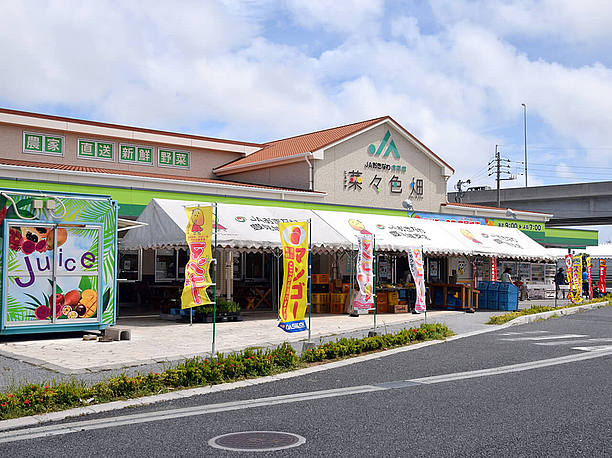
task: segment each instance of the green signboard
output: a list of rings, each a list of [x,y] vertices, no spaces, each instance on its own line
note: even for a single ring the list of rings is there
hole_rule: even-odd
[[[23,135],[23,152],[28,153],[63,156],[64,150],[64,139],[62,136],[43,134],[24,132]]]
[[[114,152],[115,144],[111,142],[106,142],[93,140],[79,139],[78,142],[77,155],[79,158],[94,159],[109,161],[114,161]]]
[[[158,165],[161,167],[171,167],[187,169],[190,168],[190,153],[185,151],[178,151],[159,148],[158,153]]]
[[[134,145],[120,144],[119,149],[119,162],[134,164],[139,165],[153,165],[153,148],[146,146],[138,146]]]

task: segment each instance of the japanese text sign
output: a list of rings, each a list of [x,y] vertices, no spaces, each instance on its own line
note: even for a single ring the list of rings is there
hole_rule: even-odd
[[[189,207],[185,209],[188,220],[186,231],[186,238],[189,249],[190,257],[185,270],[185,281],[181,299],[181,307],[184,309],[212,303],[205,289],[212,285],[210,273],[210,266],[212,258],[211,243],[213,214],[211,206],[205,207]]]
[[[498,272],[497,259],[498,258],[491,258],[490,269],[490,281],[497,281]]]
[[[374,255],[373,250],[374,240],[372,236],[359,237],[359,244],[357,258],[356,272],[359,289],[354,301],[354,309],[359,310],[369,310],[374,308],[374,288],[373,281],[374,277],[373,260]]]
[[[280,301],[280,320],[279,327],[287,332],[299,332],[307,329],[304,318],[308,304],[309,258],[309,248],[309,222],[279,222],[278,226],[282,242],[284,275]]]

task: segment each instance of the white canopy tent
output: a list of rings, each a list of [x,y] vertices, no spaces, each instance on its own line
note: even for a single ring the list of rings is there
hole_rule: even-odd
[[[317,214],[351,242],[356,243],[358,235],[370,233],[375,234],[376,249],[383,251],[405,251],[411,248],[422,248],[425,254],[458,255],[475,255],[524,260],[548,260],[553,259],[542,246],[517,229],[493,226],[473,225],[426,220],[396,216],[326,211],[315,210]]]
[[[312,211],[303,209],[257,206],[217,203],[218,228],[217,233],[217,246],[236,249],[253,250],[280,248],[281,244],[278,229],[278,222],[303,221],[312,220],[312,247],[315,252],[331,251],[343,248],[350,248],[349,242]],[[211,205],[202,202],[153,199],[139,217],[138,221],[147,223],[147,226],[133,229],[125,236],[120,245],[122,249],[186,247],[185,231],[187,224],[187,217],[185,207]]]
[[[217,203],[218,223],[217,246],[236,249],[253,250],[280,248],[280,238],[278,232],[278,222],[311,220],[313,251],[323,252],[355,248],[359,234],[371,233],[375,235],[377,250],[402,252],[412,248],[422,248],[426,254],[441,255],[476,255],[524,260],[549,260],[553,258],[544,248],[519,230],[501,227],[442,222],[395,216],[288,208]],[[185,230],[188,222],[184,207],[210,205],[202,202],[153,199],[137,220],[147,226],[132,228],[120,243],[122,249],[177,247],[186,247]]]

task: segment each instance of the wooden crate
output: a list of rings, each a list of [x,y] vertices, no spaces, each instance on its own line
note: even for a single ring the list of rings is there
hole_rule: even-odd
[[[390,313],[408,313],[409,309],[408,305],[406,304],[400,304],[393,306],[393,311]]]
[[[311,301],[313,305],[318,304],[328,304],[329,302],[329,294],[327,293],[314,293],[312,294],[311,295]]]
[[[333,314],[342,314],[344,311],[344,303],[332,303],[330,306],[330,312]]]
[[[329,284],[329,274],[312,274],[312,283],[315,284]]]
[[[388,292],[388,304],[393,306],[398,305],[399,301],[399,293],[396,291],[392,291]]]
[[[331,296],[331,303],[334,304],[344,304],[345,300],[346,300],[347,294],[337,293],[332,293]]]
[[[376,300],[378,305],[383,304],[386,306],[388,303],[388,295],[386,291],[382,292],[378,292],[376,295]]]

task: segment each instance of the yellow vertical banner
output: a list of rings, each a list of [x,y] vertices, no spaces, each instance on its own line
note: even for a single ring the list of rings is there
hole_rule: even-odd
[[[309,248],[309,224],[306,222],[278,223],[283,251],[283,261],[284,271],[280,302],[280,320],[279,327],[287,332],[297,332],[306,330],[305,315],[308,305]]]
[[[181,299],[181,308],[184,309],[212,303],[205,289],[212,285],[210,266],[212,259],[212,242],[213,212],[211,206],[201,207],[189,207],[185,209],[188,220],[186,231],[186,239],[189,249],[190,257],[185,269],[185,281]]]

